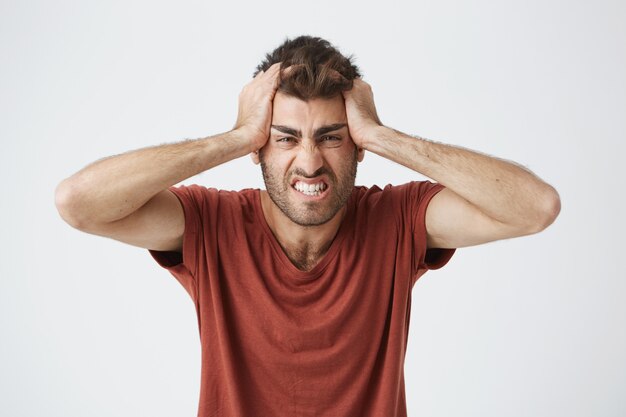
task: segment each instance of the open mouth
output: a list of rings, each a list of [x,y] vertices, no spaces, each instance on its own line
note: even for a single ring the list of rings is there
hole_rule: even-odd
[[[319,181],[312,183],[307,183],[299,180],[292,184],[293,188],[302,194],[309,196],[319,196],[323,194],[327,190],[328,186],[324,181]]]

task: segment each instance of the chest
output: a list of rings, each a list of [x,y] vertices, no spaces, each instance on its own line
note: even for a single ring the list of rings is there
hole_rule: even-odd
[[[325,252],[311,250],[306,248],[291,248],[287,249],[283,247],[282,249],[285,255],[294,267],[301,271],[306,272],[313,270],[318,263],[323,259],[327,251],[323,251]]]

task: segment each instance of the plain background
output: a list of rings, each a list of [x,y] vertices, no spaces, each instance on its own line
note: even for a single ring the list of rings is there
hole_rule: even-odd
[[[208,136],[230,130],[236,120],[238,95],[267,51],[302,33],[325,38],[354,59],[373,89],[379,116],[385,125],[441,142],[469,148],[523,164],[559,191],[563,208],[556,222],[541,234],[459,249],[447,266],[422,277],[414,286],[410,337],[406,361],[406,392],[410,416],[626,416],[626,284],[623,269],[624,157],[626,133],[626,5],[619,1],[429,1],[376,3],[346,2],[56,1],[1,1],[0,6],[0,171],[2,175],[0,293],[0,414],[4,416],[196,416],[200,378],[200,348],[194,306],[184,289],[142,249],[76,231],[61,220],[54,206],[54,189],[61,180],[99,158],[152,145]],[[260,171],[247,156],[185,181],[227,189],[263,187]],[[397,184],[425,177],[368,152],[358,172],[357,184]]]

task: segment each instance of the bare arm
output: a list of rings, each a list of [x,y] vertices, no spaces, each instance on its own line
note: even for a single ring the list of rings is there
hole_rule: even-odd
[[[351,137],[358,146],[412,169],[433,179],[447,187],[432,198],[426,211],[427,242],[429,248],[455,248],[475,245],[491,241],[537,233],[551,224],[560,213],[560,197],[555,189],[528,170],[515,163],[459,147],[442,144],[411,136],[383,125],[377,116],[371,86],[360,79],[356,79],[352,90],[343,92]]]
[[[249,146],[244,136],[233,130],[216,136],[137,150],[99,160],[66,179],[58,185],[55,197],[58,210],[63,219],[75,228],[90,233],[106,236],[138,246],[164,250],[179,250],[182,246],[182,234],[184,230],[184,219],[182,209],[177,199],[167,188],[185,179],[249,152]]]
[[[279,67],[277,63],[265,73],[261,72],[243,89],[239,97],[239,112],[237,122],[231,131],[205,138],[141,149],[110,157],[95,162],[59,183],[55,193],[55,203],[62,218],[73,227],[86,232],[108,237],[148,249],[181,251],[184,228],[184,215],[179,200],[167,188],[194,175],[258,149],[263,146],[269,135],[271,120],[272,101],[279,81],[278,72]]]
[[[515,163],[467,149],[407,135],[394,129],[382,127],[376,141],[368,145],[372,151],[434,179],[447,187],[431,199],[426,212],[426,222],[428,237],[428,247],[455,248],[477,245],[491,241],[537,233],[552,223],[560,211],[560,199],[555,189],[530,171]]]

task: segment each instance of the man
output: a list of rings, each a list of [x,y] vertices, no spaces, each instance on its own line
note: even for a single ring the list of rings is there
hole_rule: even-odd
[[[192,297],[197,310],[202,348],[202,375],[198,416],[406,416],[403,370],[410,314],[411,288],[426,270],[443,267],[457,248],[536,233],[551,225],[561,209],[556,190],[519,165],[467,150],[410,136],[382,124],[377,115],[370,86],[360,78],[359,69],[323,39],[303,36],[283,42],[257,69],[256,76],[240,92],[237,122],[231,131],[206,138],[134,151],[95,162],[58,185],[55,202],[62,217],[75,228],[149,249],[152,256],[178,279]],[[218,190],[197,185],[172,187],[186,178],[248,153],[260,164],[267,189]],[[384,187],[355,187],[356,165],[362,160],[366,149],[435,179]]]

